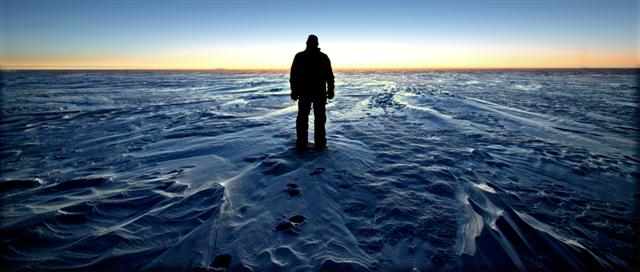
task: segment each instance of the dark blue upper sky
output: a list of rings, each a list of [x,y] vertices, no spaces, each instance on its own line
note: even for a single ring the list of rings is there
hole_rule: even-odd
[[[238,66],[224,56],[247,55],[256,47],[275,48],[283,47],[283,52],[301,50],[307,35],[313,32],[319,36],[321,45],[325,51],[350,57],[345,66],[356,66],[359,61],[348,48],[373,46],[362,57],[393,53],[393,47],[403,52],[414,50],[428,68],[430,60],[446,63],[447,48],[457,48],[469,54],[500,54],[483,48],[501,48],[513,54],[523,51],[554,54],[564,56],[577,50],[588,55],[587,63],[608,54],[608,58],[631,59],[626,64],[638,64],[639,1],[377,1],[162,1],[158,0],[106,1],[6,1],[2,0],[2,48],[3,66],[36,65],[40,60],[44,65],[59,62],[61,66],[88,65],[100,66],[102,62],[114,66],[131,66],[131,61],[144,61],[156,55],[168,58],[160,66],[174,62],[193,63],[199,57],[208,58],[207,67],[218,68],[251,66],[251,58],[240,60],[243,64]],[[263,58],[255,62],[255,68],[281,66],[291,60],[269,64],[269,60]],[[389,65],[402,66],[401,56],[397,59],[389,58]],[[440,53],[434,55],[423,55],[424,50]],[[373,67],[376,62],[367,62]]]

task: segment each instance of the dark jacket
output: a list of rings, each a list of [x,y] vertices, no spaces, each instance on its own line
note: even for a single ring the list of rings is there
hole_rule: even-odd
[[[327,55],[321,52],[319,48],[308,48],[304,51],[297,53],[292,64],[290,74],[290,82],[292,93],[292,97],[327,97],[327,85],[329,88],[329,92],[333,92],[334,86],[334,77],[330,61]]]

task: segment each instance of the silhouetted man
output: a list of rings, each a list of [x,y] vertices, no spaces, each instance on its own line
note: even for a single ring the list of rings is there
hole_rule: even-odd
[[[327,55],[321,52],[318,46],[318,38],[314,35],[309,35],[306,44],[306,50],[296,54],[290,71],[291,99],[295,101],[299,99],[298,104],[298,113],[296,121],[296,129],[297,137],[296,146],[303,149],[307,147],[308,137],[308,118],[312,104],[315,118],[314,126],[315,134],[314,133],[315,148],[323,150],[326,146],[326,137],[325,126],[326,118],[325,109],[326,99],[332,99],[334,96],[334,77],[330,61]]]

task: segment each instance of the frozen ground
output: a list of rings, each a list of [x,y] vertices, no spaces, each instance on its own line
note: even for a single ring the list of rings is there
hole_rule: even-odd
[[[2,72],[0,168],[1,264],[2,271],[33,269],[91,270],[170,269],[211,269],[225,265],[225,253],[231,256],[230,268],[260,271],[295,270],[463,270],[480,268],[518,270],[632,270],[639,260],[636,208],[639,157],[636,149],[638,84],[635,70],[577,70],[559,71],[368,73],[337,73],[337,98],[328,105],[328,150],[300,152],[294,149],[296,104],[288,98],[287,74],[273,73],[67,72]]]

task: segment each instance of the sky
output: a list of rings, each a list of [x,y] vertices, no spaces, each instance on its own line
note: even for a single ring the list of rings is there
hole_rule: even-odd
[[[138,69],[288,69],[295,54],[305,49],[306,36],[313,33],[319,37],[320,48],[329,56],[335,69],[509,68],[639,67],[640,0],[588,0],[456,1],[360,1],[356,0],[334,1],[230,1],[106,0],[102,1],[78,0],[0,0],[0,65],[2,69]]]

